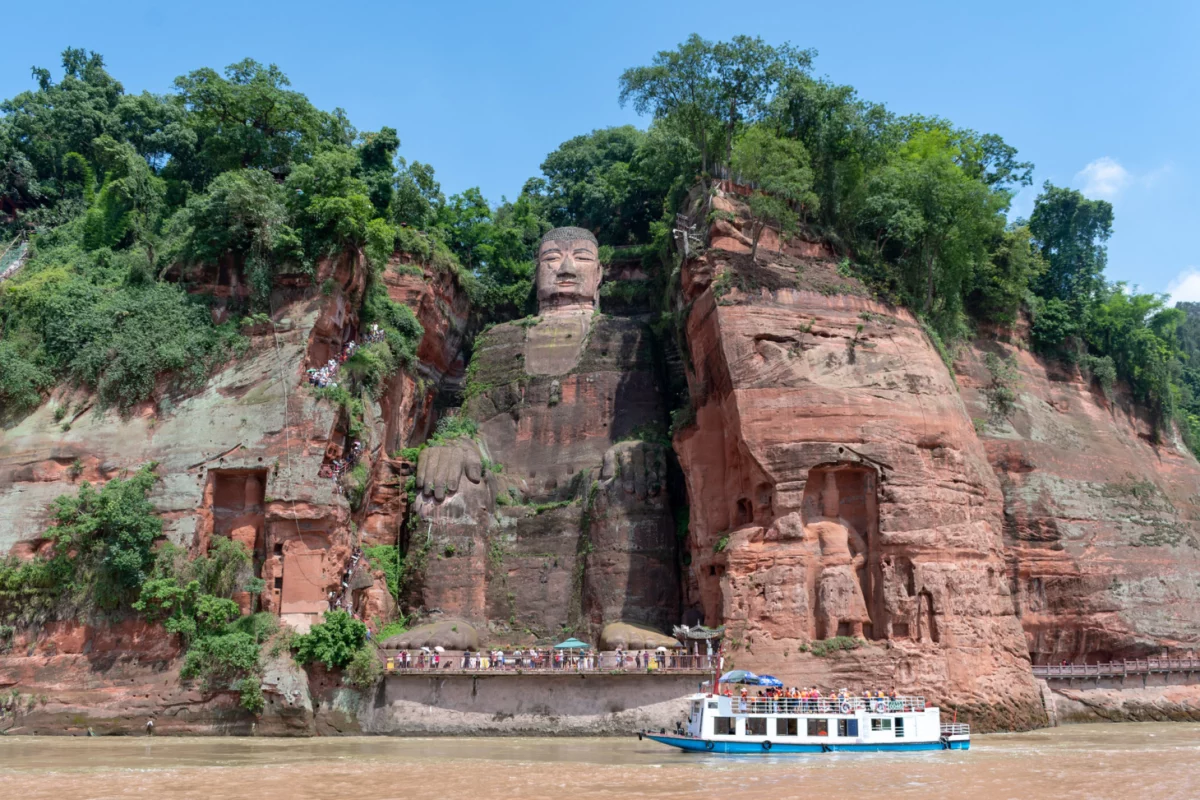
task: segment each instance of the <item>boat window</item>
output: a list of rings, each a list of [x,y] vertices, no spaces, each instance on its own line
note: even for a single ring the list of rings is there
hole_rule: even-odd
[[[840,737],[858,737],[858,719],[839,719],[837,722],[837,735]]]
[[[763,717],[747,717],[746,722],[745,735],[752,736],[765,736],[767,732],[767,718]]]
[[[714,735],[735,735],[735,718],[731,717],[713,717],[713,731]]]
[[[890,731],[892,727],[892,721],[888,719],[873,718],[871,721],[871,729],[873,732],[880,731]]]
[[[894,724],[895,736],[898,738],[904,738],[904,717],[895,717]]]
[[[828,720],[823,718],[818,719],[810,717],[807,721],[807,736],[828,736]]]
[[[795,718],[776,718],[776,736],[798,736],[798,720]]]
[[[718,709],[719,705],[719,703],[715,701],[710,701],[708,704],[708,708],[711,709]]]

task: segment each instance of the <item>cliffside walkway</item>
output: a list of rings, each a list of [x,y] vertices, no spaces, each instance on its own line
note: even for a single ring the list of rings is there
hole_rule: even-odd
[[[1138,676],[1158,674],[1184,673],[1189,675],[1200,672],[1200,658],[1153,658],[1094,664],[1038,665],[1032,666],[1033,676],[1047,680],[1065,680]]]
[[[544,660],[531,660],[527,654],[519,658],[507,653],[500,662],[484,654],[468,654],[473,657],[466,663],[462,652],[427,653],[410,652],[408,665],[404,667],[398,656],[398,651],[384,650],[387,675],[417,675],[436,674],[440,676],[526,675],[531,674],[559,675],[578,674],[609,675],[644,675],[648,674],[710,676],[713,670],[707,656],[681,656],[669,654],[660,659],[650,659],[649,665],[644,661],[639,665],[632,652],[618,657],[615,651],[602,653],[557,666]]]

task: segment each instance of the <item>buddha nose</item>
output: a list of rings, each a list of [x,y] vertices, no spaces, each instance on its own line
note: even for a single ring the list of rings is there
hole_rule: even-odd
[[[565,257],[563,262],[558,272],[558,277],[576,277],[575,263],[571,254],[568,253]]]

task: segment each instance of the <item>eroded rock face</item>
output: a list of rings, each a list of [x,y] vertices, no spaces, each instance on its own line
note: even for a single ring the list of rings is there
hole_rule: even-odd
[[[913,316],[854,295],[849,279],[838,295],[804,290],[837,277],[832,264],[775,257],[775,265],[751,264],[746,257],[712,249],[683,266],[695,425],[675,434],[691,505],[686,602],[691,616],[711,626],[725,624],[735,663],[797,684],[890,686],[975,710],[983,724],[1029,726],[1044,718],[1007,583],[1001,538],[1001,492],[950,375]],[[851,654],[817,658],[801,653],[823,638],[857,634],[860,627],[871,644]]]
[[[154,461],[160,478],[150,496],[170,541],[193,552],[205,552],[215,538],[226,537],[246,544],[265,587],[260,597],[235,596],[241,608],[270,611],[299,630],[306,630],[335,600],[368,621],[391,619],[396,607],[380,573],[356,552],[359,544],[396,544],[406,506],[403,485],[413,466],[387,455],[423,433],[437,386],[462,374],[460,352],[467,312],[465,296],[449,274],[399,270],[403,256],[382,276],[393,299],[410,304],[426,331],[418,349],[421,367],[396,374],[378,403],[365,398],[362,459],[369,476],[362,505],[355,509],[328,470],[352,448],[344,414],[311,391],[305,369],[322,365],[361,335],[355,310],[367,277],[361,254],[351,252],[319,265],[313,285],[280,288],[273,299],[273,322],[250,328],[250,351],[213,376],[198,393],[182,396],[161,395],[156,406],[147,405],[126,418],[89,409],[75,413],[65,433],[53,418],[55,405],[86,406],[87,398],[63,393],[0,435],[0,554],[31,555],[41,547],[52,499],[77,492],[80,480],[100,483]],[[126,730],[134,717],[168,706],[194,712],[178,731],[249,730],[252,719],[238,708],[236,694],[207,695],[179,683],[176,638],[151,625],[141,639],[117,635],[129,621],[112,628],[56,625],[28,632],[29,639],[0,657],[0,684],[39,694],[44,686],[92,688],[26,721],[49,730],[90,703],[100,724]],[[305,713],[290,692],[267,715],[288,728],[311,733],[311,706]],[[155,651],[153,668],[138,649],[141,640],[171,643],[171,652]],[[110,692],[111,684],[157,687],[134,697],[125,690]],[[329,294],[314,289],[323,284],[335,287]]]
[[[1004,496],[1004,531],[1015,604],[1035,663],[1096,663],[1200,647],[1200,533],[1200,466],[1179,441],[1157,442],[1150,422],[1119,392],[1110,400],[1097,384],[1083,378],[1074,367],[1046,363],[1026,350],[995,341],[980,341],[956,362],[963,398],[978,425],[988,457],[1000,480]],[[1016,404],[1006,416],[988,403],[988,388],[994,381],[987,365],[987,356],[1011,360],[1016,367]]]

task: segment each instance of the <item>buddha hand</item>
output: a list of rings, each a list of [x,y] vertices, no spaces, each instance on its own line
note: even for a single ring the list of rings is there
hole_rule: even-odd
[[[641,441],[625,441],[612,446],[605,452],[600,478],[606,483],[609,490],[620,487],[626,494],[636,496],[639,500],[658,495],[664,484],[666,473],[666,463],[663,445]]]
[[[479,483],[482,477],[482,462],[480,454],[474,442],[466,439],[459,439],[448,444],[429,447],[422,450],[419,457],[416,475],[416,487],[427,497],[431,495],[439,501],[459,490],[461,478],[465,475],[468,481],[475,484]]]

